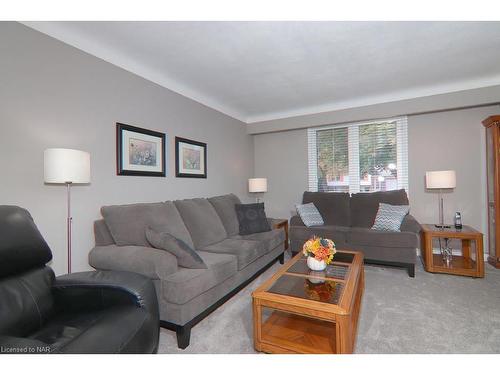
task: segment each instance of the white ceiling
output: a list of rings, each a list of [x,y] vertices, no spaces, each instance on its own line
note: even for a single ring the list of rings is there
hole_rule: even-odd
[[[425,96],[500,84],[500,22],[43,22],[25,22],[29,26],[197,101],[248,123]]]

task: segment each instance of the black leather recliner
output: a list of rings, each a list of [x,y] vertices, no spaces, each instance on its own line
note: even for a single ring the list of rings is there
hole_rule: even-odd
[[[66,275],[56,278],[53,271],[45,265],[53,258],[50,249],[38,230],[29,212],[17,206],[0,206],[0,353],[155,353],[158,347],[159,335],[159,318],[157,298],[152,281],[136,273],[109,271],[83,272]]]

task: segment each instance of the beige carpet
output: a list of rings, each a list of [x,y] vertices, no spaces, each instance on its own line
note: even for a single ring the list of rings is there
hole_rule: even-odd
[[[500,353],[500,271],[486,265],[486,277],[482,279],[427,273],[419,263],[415,279],[409,278],[405,270],[372,266],[365,266],[366,282],[356,344],[356,353]],[[175,333],[161,328],[159,353],[253,353],[251,292],[278,269],[279,264],[275,264],[261,276],[192,329],[190,346],[184,350],[177,349]]]

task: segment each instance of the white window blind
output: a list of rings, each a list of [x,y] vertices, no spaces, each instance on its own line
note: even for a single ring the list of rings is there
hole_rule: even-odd
[[[407,129],[407,116],[396,118],[313,128],[308,129],[308,147],[309,191],[327,191],[355,193],[404,189],[408,190],[408,152]]]

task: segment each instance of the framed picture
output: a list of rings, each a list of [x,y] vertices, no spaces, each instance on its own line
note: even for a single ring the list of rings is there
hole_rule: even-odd
[[[117,162],[117,175],[140,176],[150,176],[165,177],[166,173],[166,152],[165,154],[166,134],[133,126],[120,123],[116,123]]]
[[[176,161],[176,177],[207,178],[207,147],[206,143],[199,142],[179,137],[175,137]]]

